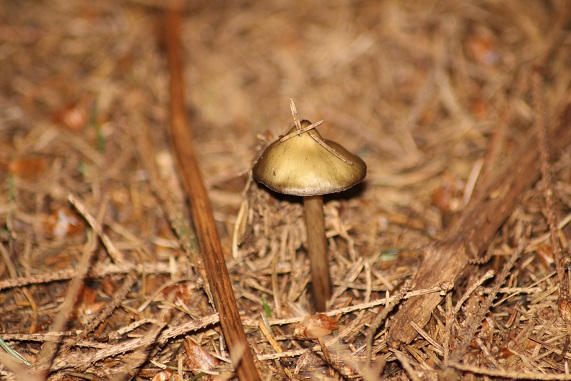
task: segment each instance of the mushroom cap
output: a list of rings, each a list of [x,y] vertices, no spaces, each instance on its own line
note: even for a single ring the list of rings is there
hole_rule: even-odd
[[[253,167],[253,173],[254,179],[274,191],[284,194],[303,196],[312,196],[340,192],[352,187],[362,181],[366,174],[366,165],[364,161],[337,143],[328,140],[324,140],[327,145],[347,161],[341,159],[330,152],[318,143],[313,137],[323,140],[316,128],[282,142],[279,139],[266,148]],[[312,123],[305,120],[301,122],[303,128],[308,126]],[[297,131],[295,125],[287,134]]]

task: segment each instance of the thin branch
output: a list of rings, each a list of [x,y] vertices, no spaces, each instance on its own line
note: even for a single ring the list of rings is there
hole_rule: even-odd
[[[218,323],[219,319],[218,313],[206,317],[175,326],[164,329],[156,337],[151,334],[146,335],[117,344],[88,355],[82,352],[65,357],[56,359],[50,370],[55,371],[63,369],[80,367],[90,362],[90,364],[144,347],[157,342],[162,342],[181,335],[206,328]]]
[[[235,358],[234,353],[241,351],[242,356],[233,363],[240,380],[247,381],[255,381],[260,379],[244,330],[241,320],[213,215],[212,208],[200,171],[194,151],[194,145],[187,114],[185,98],[185,84],[183,72],[183,51],[180,37],[181,19],[181,10],[174,9],[165,12],[165,21],[166,31],[165,39],[170,79],[170,121],[169,125],[171,138],[176,155],[184,188],[190,200],[192,216],[198,239],[205,268],[216,309],[220,315],[220,322],[224,338],[230,351],[230,357]]]
[[[96,264],[90,269],[89,276],[93,278],[102,278],[109,275],[123,274],[135,271],[139,274],[145,273],[148,274],[168,274],[172,271],[167,263],[145,264],[137,264],[125,263],[123,264]],[[77,269],[71,268],[49,273],[37,274],[30,276],[8,279],[0,281],[0,291],[3,290],[37,284],[47,283],[72,279],[77,273]]]
[[[351,166],[355,164],[350,160],[344,157],[338,153],[323,140],[319,138],[320,137],[316,134],[310,134],[311,139],[312,138],[320,145],[329,152],[342,161]]]
[[[301,130],[301,126],[299,117],[293,98],[290,98],[290,107],[291,111],[295,126],[297,130]]]
[[[390,302],[387,303],[385,308],[378,313],[374,321],[370,326],[368,330],[367,336],[366,355],[366,360],[367,364],[371,364],[372,350],[372,346],[375,336],[376,332],[379,328],[382,323],[395,306],[403,299],[412,286],[412,280],[407,280],[394,298],[390,299]]]
[[[323,123],[322,120],[312,124],[302,129],[299,119],[298,113],[292,98],[290,98],[290,106],[296,129],[297,130],[283,137],[278,141],[284,142],[296,136],[299,136],[314,129]],[[318,134],[314,133],[309,133],[309,136],[330,153],[342,161],[352,166],[354,163],[350,160],[344,157],[337,152],[331,147],[322,139],[320,139]]]
[[[88,210],[83,203],[71,194],[68,196],[68,200],[77,210],[91,227],[101,240],[107,252],[112,259],[114,263],[121,263],[125,261],[123,254],[117,249],[111,240],[104,231],[104,230],[100,222],[90,214]]]
[[[460,370],[471,373],[505,379],[520,380],[540,380],[544,381],[567,380],[571,380],[571,374],[550,374],[534,372],[525,372],[527,373],[509,371],[497,370],[486,368],[482,368],[475,366],[463,364],[459,362],[450,362],[449,365],[454,368]]]
[[[284,142],[294,137],[300,136],[304,133],[316,128],[317,127],[321,125],[325,121],[321,120],[319,121],[314,123],[308,126],[295,131],[280,138],[279,141],[283,143]]]
[[[458,345],[455,351],[451,355],[452,361],[459,361],[465,354],[476,332],[485,316],[489,311],[496,296],[498,291],[505,281],[515,263],[525,249],[526,242],[522,239],[517,247],[513,252],[509,260],[505,264],[495,280],[492,288],[493,292],[490,292],[478,310],[474,315],[468,317],[468,321],[466,323],[466,330],[463,335],[463,340]]]
[[[70,283],[62,306],[52,325],[51,330],[57,332],[63,331],[68,323],[68,316],[72,310],[79,294],[84,280],[87,275],[97,244],[95,237],[95,232],[88,234],[88,239],[78,266],[77,274]],[[37,362],[33,367],[34,370],[39,370],[46,380],[49,373],[49,368],[57,354],[58,342],[47,342],[39,353]]]

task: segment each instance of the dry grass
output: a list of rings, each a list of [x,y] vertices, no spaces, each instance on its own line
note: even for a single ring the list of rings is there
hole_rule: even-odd
[[[188,101],[198,158],[209,192],[246,331],[264,380],[309,379],[409,379],[502,378],[569,379],[569,332],[558,311],[559,283],[555,270],[542,185],[528,189],[494,238],[488,263],[472,266],[466,280],[454,285],[414,342],[389,349],[385,335],[394,311],[380,307],[389,303],[395,311],[422,260],[424,247],[444,237],[471,198],[493,177],[535,124],[530,77],[534,65],[542,65],[547,115],[555,122],[569,101],[571,78],[571,41],[565,1],[313,1],[294,4],[278,0],[265,2],[195,2],[185,14],[184,32]],[[192,267],[197,246],[189,230],[188,214],[166,135],[168,70],[158,41],[160,8],[147,1],[58,1],[3,1],[0,10],[0,338],[32,363],[55,355],[50,380],[151,379],[168,367],[185,379],[192,379],[191,360],[204,357],[201,365],[215,364],[202,379],[229,377],[231,368],[214,312],[202,287],[204,281]],[[308,260],[304,252],[305,230],[300,200],[278,196],[248,181],[250,167],[262,148],[290,127],[289,98],[294,96],[301,118],[325,121],[320,134],[359,154],[369,164],[366,182],[356,190],[325,199],[334,294],[329,315],[337,318],[340,327],[320,344],[293,336],[295,326],[311,309]],[[551,161],[560,238],[566,250],[571,207],[571,155],[566,149]],[[373,364],[366,367],[367,336],[380,311],[389,317],[379,321],[371,349]],[[0,355],[0,379],[14,379],[14,365],[5,354]],[[483,279],[488,270],[496,271],[492,279]]]

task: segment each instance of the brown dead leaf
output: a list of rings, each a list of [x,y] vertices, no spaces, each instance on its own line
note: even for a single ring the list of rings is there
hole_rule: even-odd
[[[190,369],[195,370],[212,370],[218,367],[219,363],[219,360],[210,354],[190,338],[186,337],[184,341],[184,347],[186,355],[185,361],[185,365]]]
[[[299,323],[295,326],[295,335],[305,338],[312,339],[317,339],[327,335],[338,328],[337,320],[324,314],[318,313],[318,314],[307,316]]]
[[[0,167],[6,170],[10,173],[18,177],[26,179],[34,179],[43,175],[45,171],[48,167],[48,160],[44,157],[24,157],[10,160],[0,160]]]
[[[152,381],[182,381],[182,379],[179,374],[175,373],[171,370],[163,370],[155,375],[151,380]]]
[[[69,103],[52,113],[52,119],[56,124],[74,132],[81,131],[87,124],[89,116],[88,113],[86,101],[80,101],[73,103]]]
[[[83,221],[70,209],[66,207],[58,207],[53,210],[51,214],[47,216],[44,226],[46,236],[60,238],[75,234],[84,231],[85,225]]]

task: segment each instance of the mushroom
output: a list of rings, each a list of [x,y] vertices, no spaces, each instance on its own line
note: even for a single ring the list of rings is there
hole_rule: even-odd
[[[313,294],[317,311],[325,311],[327,303],[331,296],[331,282],[328,263],[327,246],[324,224],[323,195],[343,191],[350,188],[363,180],[366,174],[366,164],[357,156],[351,153],[337,143],[323,139],[315,127],[324,122],[322,121],[313,124],[305,119],[300,123],[292,99],[291,104],[295,125],[289,132],[266,148],[253,167],[253,178],[275,192],[303,197],[307,235],[307,249],[310,260]]]

